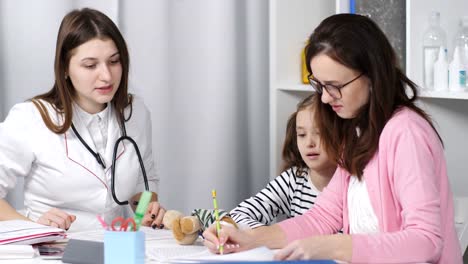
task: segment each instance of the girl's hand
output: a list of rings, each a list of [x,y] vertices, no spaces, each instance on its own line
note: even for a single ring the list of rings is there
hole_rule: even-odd
[[[250,249],[255,247],[254,244],[255,238],[247,231],[243,231],[231,226],[222,226],[218,239],[215,223],[203,232],[204,244],[211,252],[219,254],[220,252],[220,247],[223,246],[223,254],[238,252]]]
[[[77,219],[75,215],[71,215],[63,211],[56,208],[52,208],[45,213],[41,216],[39,218],[36,222],[43,225],[51,226],[59,228],[66,230],[68,230],[73,222]]]

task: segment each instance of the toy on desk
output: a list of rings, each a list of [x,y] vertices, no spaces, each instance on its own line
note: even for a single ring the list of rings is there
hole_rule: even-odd
[[[201,233],[212,224],[216,221],[214,210],[206,209],[196,209],[192,211],[191,216],[184,216],[181,212],[174,210],[168,210],[165,214],[163,220],[163,224],[165,228],[171,230],[175,239],[178,244],[185,245],[189,245],[193,244]],[[236,223],[232,220],[227,211],[219,210],[219,214],[221,223],[229,224],[237,227]]]

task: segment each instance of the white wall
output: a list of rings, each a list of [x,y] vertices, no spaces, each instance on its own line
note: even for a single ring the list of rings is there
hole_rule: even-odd
[[[447,162],[448,174],[451,184],[453,192],[455,196],[468,196],[468,161],[466,151],[468,148],[468,100],[424,98],[423,97],[421,104],[428,113],[432,116],[443,139],[445,144],[445,154]],[[432,11],[440,11],[441,15],[441,25],[447,34],[448,53],[451,61],[453,50],[453,42],[458,23],[462,15],[467,15],[467,0],[450,1],[434,0],[412,0],[407,2],[407,10],[408,14],[407,19],[407,73],[412,80],[423,88],[422,75],[422,43],[423,35],[428,26],[428,17]]]
[[[444,141],[445,157],[446,157],[448,174],[452,189],[455,197],[468,197],[468,161],[466,152],[468,149],[468,100],[442,99],[435,99],[425,98],[420,101],[422,106],[431,116],[440,134]]]
[[[43,0],[39,1],[21,0],[1,0],[0,5],[0,30],[2,39],[0,43],[0,55],[2,59],[1,85],[3,94],[1,99],[3,114],[6,115],[8,111],[14,104],[28,99],[37,94],[48,91],[52,87],[53,81],[53,66],[55,54],[55,46],[58,29],[64,14],[73,9],[88,6],[95,7],[109,15],[116,23],[118,5],[112,4],[105,0]],[[34,34],[41,31],[40,35]]]
[[[232,208],[242,199],[263,187],[268,180],[268,145],[267,136],[268,121],[267,60],[267,33],[263,30],[267,27],[266,1],[181,1],[137,1],[138,5],[123,1],[120,10],[121,27],[129,45],[132,61],[131,80],[137,93],[151,99],[145,101],[152,111],[154,138],[153,145],[161,178],[160,198],[164,205],[187,212],[195,208],[211,208],[210,189],[217,188],[222,208]],[[141,14],[140,19],[134,19],[134,13]],[[247,24],[249,19],[257,20]]]
[[[1,76],[5,76],[0,85],[6,88],[4,98],[0,99],[2,109],[7,110],[17,103],[50,89],[53,82],[53,64],[56,36],[61,18],[71,9],[86,6],[96,8],[110,16],[119,26],[128,43],[130,55],[130,91],[142,96],[152,114],[154,154],[161,179],[159,194],[164,206],[188,212],[195,208],[211,208],[211,188],[218,189],[220,206],[227,209],[234,207],[238,202],[265,186],[268,180],[268,83],[267,0],[250,1],[244,0],[177,0],[94,1],[88,0],[75,1],[55,0],[36,1],[18,0],[1,0],[0,13],[1,47],[0,57],[5,58],[0,65],[7,66]]]
[[[53,83],[53,66],[56,37],[59,25],[63,15],[50,15],[55,14],[65,13],[71,8],[69,2],[57,0],[40,1],[10,0],[0,1],[0,24],[2,40],[0,45],[0,57],[2,58],[1,81],[0,85],[2,93],[0,102],[5,116],[14,104],[28,99],[37,94],[42,93],[50,89]],[[22,207],[22,178],[20,178],[15,192],[10,192],[7,198],[15,207]],[[31,33],[38,31],[44,33],[40,36]],[[44,2],[49,2],[49,5],[45,5]]]

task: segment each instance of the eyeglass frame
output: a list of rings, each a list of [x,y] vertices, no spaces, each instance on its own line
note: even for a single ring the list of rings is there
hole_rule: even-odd
[[[309,83],[319,95],[323,93],[323,89],[325,89],[330,96],[336,99],[341,99],[342,97],[341,89],[350,84],[364,75],[364,73],[361,73],[356,77],[349,81],[344,84],[340,85],[327,84],[323,84],[312,76],[308,76]],[[331,93],[329,89],[334,89],[338,92],[339,96],[340,97],[333,95],[335,94]],[[312,84],[315,83],[316,85]],[[331,87],[331,88],[328,87],[332,86]]]

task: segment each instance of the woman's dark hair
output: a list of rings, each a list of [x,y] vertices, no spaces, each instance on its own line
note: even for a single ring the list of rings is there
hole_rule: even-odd
[[[298,103],[297,108],[295,112],[291,114],[287,122],[285,139],[283,145],[282,157],[283,161],[281,171],[284,171],[292,167],[296,167],[296,175],[306,175],[309,169],[307,165],[302,158],[297,145],[296,119],[298,112],[305,110],[314,112],[313,117],[312,117],[316,122],[317,116],[315,109],[317,104],[317,96],[314,92],[314,94],[308,96],[300,102]]]
[[[55,133],[59,134],[63,134],[70,128],[72,121],[72,102],[76,93],[71,81],[66,75],[73,50],[88,41],[97,38],[103,40],[111,39],[114,42],[119,52],[122,69],[122,75],[119,87],[111,102],[116,111],[121,122],[124,122],[124,109],[132,103],[132,97],[128,93],[129,56],[126,43],[118,28],[109,17],[99,11],[87,8],[79,10],[74,10],[67,14],[63,19],[60,26],[57,39],[54,68],[55,82],[51,90],[46,93],[33,97],[31,100],[38,109],[46,126]],[[54,123],[46,107],[41,100],[50,103],[58,114],[62,115],[64,120],[62,124],[58,124]]]
[[[312,34],[305,49],[306,61],[310,62],[316,55],[324,54],[342,65],[362,73],[369,78],[371,86],[369,102],[361,108],[357,116],[352,119],[343,119],[336,115],[329,105],[321,103],[317,106],[318,126],[321,131],[321,137],[328,155],[347,171],[361,179],[365,167],[377,151],[381,132],[387,122],[397,110],[403,107],[408,107],[427,120],[442,141],[429,116],[420,108],[415,105],[418,95],[418,87],[401,71],[395,52],[385,35],[377,25],[369,17],[352,14],[338,14],[329,17],[322,21]],[[307,63],[308,73],[312,75],[314,69]],[[407,87],[412,92],[408,95]]]

